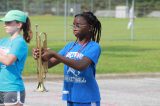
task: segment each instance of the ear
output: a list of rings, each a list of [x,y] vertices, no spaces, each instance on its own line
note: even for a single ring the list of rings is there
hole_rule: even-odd
[[[23,24],[24,23],[18,23],[17,26],[20,30],[21,29]]]

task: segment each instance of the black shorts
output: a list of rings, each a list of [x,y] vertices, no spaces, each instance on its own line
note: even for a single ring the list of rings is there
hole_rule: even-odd
[[[5,92],[1,92],[0,90],[0,105],[13,105],[18,103],[23,104],[25,101],[25,91],[17,91]]]

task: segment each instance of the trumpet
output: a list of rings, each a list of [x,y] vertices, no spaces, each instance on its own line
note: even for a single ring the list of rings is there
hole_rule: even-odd
[[[37,64],[37,69],[36,67],[37,72],[38,84],[36,91],[43,92],[47,92],[47,90],[44,85],[44,79],[46,79],[46,75],[48,71],[48,62],[42,62],[42,49],[47,49],[47,34],[44,32],[38,33],[38,25],[34,26],[36,27],[35,31],[36,29],[36,48],[40,49],[39,50],[39,58],[36,60]],[[42,36],[44,36],[44,38],[42,41]]]

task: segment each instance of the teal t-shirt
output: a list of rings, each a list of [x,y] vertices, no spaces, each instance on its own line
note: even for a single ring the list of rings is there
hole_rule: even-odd
[[[9,91],[21,91],[25,89],[24,86],[24,85],[21,75],[22,77],[22,72],[24,68],[24,63],[25,65],[26,58],[28,54],[28,46],[26,42],[25,41],[22,36],[19,35],[19,36],[12,40],[9,38],[4,38],[0,40],[0,47],[1,53],[6,54],[11,54],[16,56],[17,58],[17,60],[13,63],[11,65],[7,66],[2,63],[0,63],[0,91],[8,92]]]

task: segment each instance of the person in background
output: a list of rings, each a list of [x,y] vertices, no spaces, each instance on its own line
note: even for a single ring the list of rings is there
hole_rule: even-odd
[[[91,12],[83,12],[83,13],[75,15],[72,27],[73,28],[73,32],[76,38],[76,41],[72,42],[70,42],[62,49],[57,53],[53,50],[49,49],[45,50],[42,50],[42,60],[44,61],[48,61],[48,67],[50,68],[60,63],[64,63],[64,77],[63,96],[63,100],[67,101],[67,106],[100,106],[100,93],[98,85],[95,77],[96,73],[96,66],[101,53],[101,48],[99,44],[100,39],[101,35],[101,24],[100,22],[95,15]],[[38,58],[40,54],[39,53],[38,48],[34,48],[32,52],[33,52],[33,56],[36,60]]]
[[[29,17],[22,11],[18,10],[11,10],[3,17],[5,18],[1,18],[0,21],[4,22],[4,28],[8,36],[4,38],[0,39],[0,105],[5,106],[23,106],[23,104],[25,101],[25,89],[22,77],[22,72],[24,68],[25,63],[28,53],[28,47],[27,43],[29,43],[32,37],[31,25]],[[21,33],[21,32],[23,32],[22,36]]]

